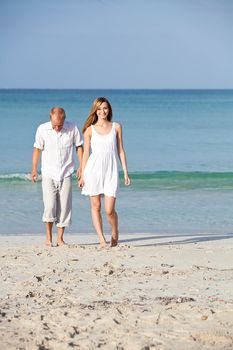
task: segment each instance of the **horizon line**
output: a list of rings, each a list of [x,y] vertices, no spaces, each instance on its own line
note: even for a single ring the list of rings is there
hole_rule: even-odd
[[[176,90],[179,91],[185,91],[190,90],[188,91],[203,90],[225,90],[223,91],[229,90],[233,90],[233,86],[232,88],[43,88],[29,87],[31,88],[25,87],[26,88],[18,87],[11,87],[7,88],[5,87],[0,87],[0,90],[59,90],[81,90],[88,91],[105,90],[120,91],[131,90],[140,91],[144,90],[145,91],[172,91]]]

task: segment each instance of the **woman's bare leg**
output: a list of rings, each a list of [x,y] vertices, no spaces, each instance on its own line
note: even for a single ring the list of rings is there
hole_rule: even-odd
[[[115,206],[116,198],[112,197],[109,197],[105,196],[105,209],[108,221],[111,226],[112,230],[111,246],[116,246],[118,243],[118,216],[115,210]]]
[[[100,245],[101,247],[105,247],[106,245],[106,241],[103,232],[103,226],[101,212],[101,200],[100,195],[96,195],[98,196],[92,196],[90,197],[91,207],[91,211],[93,224],[99,239]]]

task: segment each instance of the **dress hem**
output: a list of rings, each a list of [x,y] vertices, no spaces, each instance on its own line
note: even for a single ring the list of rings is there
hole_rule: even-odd
[[[81,195],[90,196],[90,197],[99,195],[103,196],[112,197],[116,198],[116,193],[115,195],[113,194],[109,194],[101,192],[99,193],[91,193],[93,194],[87,193],[81,193]]]

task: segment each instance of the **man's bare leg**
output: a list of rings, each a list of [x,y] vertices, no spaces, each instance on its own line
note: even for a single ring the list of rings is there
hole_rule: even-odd
[[[64,239],[63,241],[63,236],[65,229],[65,227],[57,227],[57,246],[61,246],[65,244]]]
[[[53,222],[47,222],[45,223],[46,233],[46,237],[45,244],[46,246],[51,247],[52,245],[52,232]]]

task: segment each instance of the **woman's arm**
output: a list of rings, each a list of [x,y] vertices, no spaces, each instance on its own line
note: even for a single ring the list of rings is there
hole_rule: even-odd
[[[120,124],[115,122],[116,130],[117,141],[118,155],[121,162],[122,167],[124,174],[124,178],[125,184],[126,186],[130,185],[130,179],[128,173],[126,157],[125,152],[123,147],[123,143],[122,128]]]
[[[91,127],[88,127],[84,133],[84,143],[83,152],[83,156],[81,164],[81,177],[79,183],[79,187],[83,187],[84,183],[84,178],[83,176],[85,167],[88,159],[90,155],[90,151],[91,133]]]

